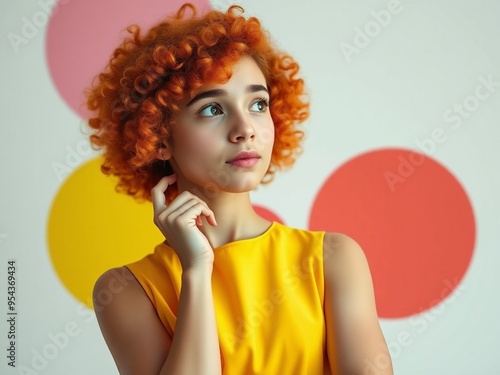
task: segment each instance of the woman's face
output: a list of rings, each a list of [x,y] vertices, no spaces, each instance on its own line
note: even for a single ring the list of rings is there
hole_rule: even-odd
[[[254,190],[262,179],[269,167],[274,140],[274,126],[269,109],[269,95],[264,75],[253,59],[245,55],[233,68],[233,75],[227,83],[207,85],[198,90],[183,106],[175,121],[175,130],[169,141],[167,151],[170,163],[178,177],[177,181],[179,188],[193,190],[197,188],[213,191],[222,191],[235,193]],[[251,152],[246,155],[241,152]]]

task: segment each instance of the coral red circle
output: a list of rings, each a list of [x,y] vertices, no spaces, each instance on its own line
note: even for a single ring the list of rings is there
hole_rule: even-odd
[[[405,149],[381,149],[358,155],[337,168],[327,179],[316,196],[311,212],[309,224],[310,229],[344,233],[355,239],[362,247],[369,263],[374,284],[378,315],[384,318],[402,318],[424,311],[438,304],[451,294],[462,279],[470,264],[475,244],[476,228],[472,205],[463,187],[450,171],[428,156]]]
[[[82,118],[88,118],[88,114],[85,104],[84,92],[91,84],[92,79],[105,68],[112,53],[125,35],[130,35],[124,31],[131,24],[137,24],[146,28],[151,26],[166,16],[176,12],[185,1],[179,0],[164,1],[160,0],[128,1],[110,0],[103,1],[93,0],[58,1],[52,11],[46,36],[46,56],[51,77],[60,95],[70,108]],[[195,0],[190,1],[202,11],[210,8],[209,0]]]

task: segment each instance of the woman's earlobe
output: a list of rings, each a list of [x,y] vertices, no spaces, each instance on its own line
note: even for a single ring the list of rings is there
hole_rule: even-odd
[[[162,160],[169,160],[171,157],[171,153],[170,151],[166,146],[159,148],[157,152],[157,159]]]

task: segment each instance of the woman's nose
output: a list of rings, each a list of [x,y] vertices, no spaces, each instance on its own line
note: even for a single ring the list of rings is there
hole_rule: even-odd
[[[230,120],[231,122],[231,128],[229,136],[231,142],[236,143],[249,140],[255,138],[255,130],[251,119],[249,119],[247,114],[241,113],[235,113]]]

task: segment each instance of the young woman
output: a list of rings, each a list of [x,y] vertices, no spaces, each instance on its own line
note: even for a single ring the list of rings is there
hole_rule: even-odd
[[[97,114],[88,122],[95,131],[91,138],[94,145],[105,149],[104,173],[120,177],[118,188],[139,199],[151,199],[154,210],[154,222],[166,239],[144,258],[120,268],[131,280],[120,293],[115,293],[112,302],[96,312],[102,333],[121,374],[224,375],[262,374],[270,375],[371,374],[392,374],[391,360],[378,322],[370,273],[363,251],[354,240],[345,235],[293,228],[263,219],[253,209],[249,194],[262,182],[269,182],[277,169],[292,165],[299,150],[303,133],[296,127],[309,116],[303,81],[297,77],[298,65],[292,58],[274,47],[257,19],[243,17],[241,8],[233,6],[226,12],[211,11],[198,17],[193,6],[185,4],[178,13],[141,36],[138,26],[129,27],[131,35],[115,52],[106,71],[102,72],[89,94],[88,107]],[[116,269],[104,273],[95,284],[95,296],[114,286]]]

